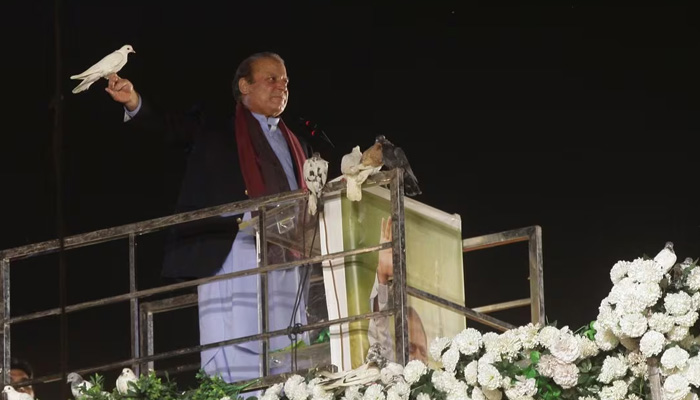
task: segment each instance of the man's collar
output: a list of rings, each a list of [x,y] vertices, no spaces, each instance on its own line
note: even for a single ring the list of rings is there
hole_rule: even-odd
[[[278,124],[280,119],[279,117],[265,117],[264,115],[257,113],[251,111],[251,113],[260,123],[271,127],[272,126],[277,127]]]

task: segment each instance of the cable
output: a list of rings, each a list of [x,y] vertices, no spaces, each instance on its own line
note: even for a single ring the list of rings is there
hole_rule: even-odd
[[[299,267],[305,268],[298,286],[295,301],[287,330],[288,330],[288,336],[291,342],[291,362],[292,372],[296,372],[298,367],[297,358],[297,343],[301,325],[300,323],[295,323],[295,318],[301,304],[301,300],[303,295],[303,290],[306,285],[306,282],[310,273],[310,264],[304,264]],[[306,224],[306,216],[308,204],[308,201],[304,203],[302,226],[302,255],[306,258],[310,257],[316,237],[318,226],[318,214],[317,214],[315,226],[311,244],[309,248],[309,255],[305,254],[306,244],[306,236],[305,232]]]
[[[296,372],[298,367],[297,358],[297,337],[300,332],[299,328],[301,327],[301,323],[294,323],[294,317],[295,317],[301,302],[302,291],[307,279],[310,274],[310,268],[307,268],[298,287],[295,302],[292,313],[290,323],[288,327],[288,336],[291,340],[292,350],[291,360],[292,372]],[[327,244],[328,242],[328,231],[326,218],[322,203],[319,201],[318,209],[312,241],[309,247],[309,254],[304,257],[310,257],[314,242],[318,232],[319,220],[322,214],[324,225],[323,233]],[[337,289],[337,284],[335,278],[332,260],[328,260],[333,284],[333,288],[338,317],[342,316],[339,303],[339,297]],[[339,324],[341,359],[341,365],[345,355],[343,340],[343,326]],[[306,249],[306,235],[303,235],[303,249]],[[304,211],[303,215],[306,215],[308,203],[305,203]],[[311,267],[307,263],[301,266],[306,266]],[[306,223],[306,219],[304,219],[304,226]],[[302,228],[302,233],[306,230]]]

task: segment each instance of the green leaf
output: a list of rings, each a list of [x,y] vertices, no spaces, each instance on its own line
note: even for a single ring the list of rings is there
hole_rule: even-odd
[[[324,328],[319,334],[318,338],[313,342],[315,343],[322,343],[330,341],[330,332],[328,327]]]
[[[537,376],[537,371],[531,366],[529,367],[523,371],[523,375],[527,378],[529,379],[534,378]]]
[[[532,363],[538,363],[540,359],[541,355],[540,352],[534,350],[530,352],[530,359]]]
[[[592,363],[590,359],[583,359],[577,366],[580,372],[585,373],[587,373],[591,371],[592,367]]]
[[[270,352],[272,355],[272,353],[276,353],[290,351],[295,348],[302,348],[306,346],[306,343],[302,340],[300,340],[283,348]]]

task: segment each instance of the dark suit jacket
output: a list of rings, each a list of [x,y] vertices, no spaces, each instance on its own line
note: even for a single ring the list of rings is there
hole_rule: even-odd
[[[209,118],[199,111],[181,115],[170,114],[160,115],[152,110],[144,101],[141,110],[129,123],[147,130],[161,130],[170,141],[176,141],[188,146],[189,152],[185,172],[174,213],[185,212],[248,199],[243,178],[240,170],[238,152],[235,140],[233,115],[216,119]],[[238,230],[238,219],[241,215],[223,218],[219,217],[175,226],[169,230],[165,251],[162,276],[166,278],[189,279],[213,276],[221,267],[230,250]],[[308,143],[299,138],[307,156],[313,152]]]

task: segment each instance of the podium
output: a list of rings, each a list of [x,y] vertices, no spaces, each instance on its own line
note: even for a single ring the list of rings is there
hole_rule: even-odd
[[[415,358],[430,363],[428,345],[434,337],[454,336],[466,327],[465,316],[406,293],[408,286],[463,307],[465,303],[461,223],[460,217],[403,196],[401,184],[396,181],[403,177],[393,171],[380,174],[365,184],[361,201],[350,201],[345,194],[342,181],[329,185],[322,198],[318,215],[308,215],[305,197],[281,201],[262,208],[259,216],[241,225],[241,229],[249,229],[258,236],[260,267],[265,268],[272,259],[272,252],[279,253],[280,247],[294,255],[299,264],[307,265],[306,273],[310,275],[306,310],[309,327],[297,326],[292,335],[305,342],[290,343],[288,349],[272,351],[263,357],[261,370],[269,371],[270,365],[292,369],[306,369],[325,366],[340,370],[352,369],[363,363],[369,346],[379,342],[387,359],[402,363]],[[377,271],[381,251],[394,275],[384,284],[379,283]],[[324,324],[330,343],[318,339],[324,330],[314,325]],[[260,287],[265,288],[265,272],[260,277]],[[260,293],[260,303],[265,304],[266,294]],[[259,317],[266,320],[264,306]],[[302,332],[310,333],[301,339]]]

